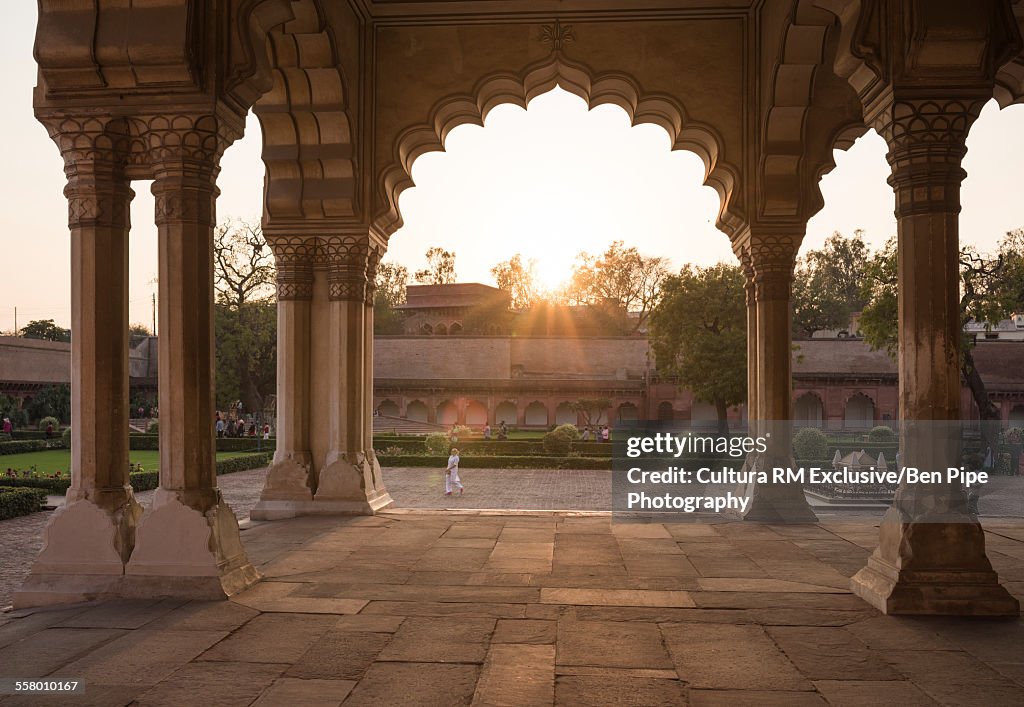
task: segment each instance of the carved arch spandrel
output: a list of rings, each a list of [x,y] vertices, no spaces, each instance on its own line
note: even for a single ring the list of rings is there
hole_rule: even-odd
[[[705,166],[705,183],[718,193],[721,205],[716,226],[728,234],[736,233],[744,221],[738,201],[732,200],[739,187],[739,170],[723,158],[724,140],[713,127],[689,119],[681,103],[672,96],[643,91],[637,81],[627,74],[614,72],[594,72],[584,65],[567,60],[556,53],[549,60],[529,66],[519,73],[495,73],[479,81],[471,94],[458,94],[445,97],[435,103],[425,122],[411,126],[401,132],[395,142],[393,160],[378,176],[378,213],[373,225],[388,236],[402,226],[402,217],[398,207],[399,197],[404,190],[415,185],[411,176],[412,163],[424,153],[444,150],[444,142],[452,129],[465,124],[482,126],[490,110],[500,104],[509,103],[525,109],[530,100],[558,86],[584,100],[590,108],[606,104],[617,105],[627,113],[633,125],[648,123],[662,127],[669,135],[672,149],[690,150],[701,158]]]
[[[796,0],[779,52],[780,60],[771,81],[771,102],[764,117],[762,152],[759,160],[758,185],[758,217],[807,220],[824,205],[819,186],[820,178],[835,166],[833,149],[845,149],[866,132],[860,102],[848,82],[833,73],[831,64],[840,40],[839,23],[833,15],[816,7],[813,0]]]

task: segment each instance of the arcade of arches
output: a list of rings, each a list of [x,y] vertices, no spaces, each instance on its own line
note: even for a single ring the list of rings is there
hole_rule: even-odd
[[[217,490],[213,461],[212,239],[220,157],[243,130],[246,112],[254,108],[262,126],[266,172],[263,228],[278,263],[278,448],[256,516],[268,519],[305,513],[371,513],[391,503],[371,447],[373,286],[376,268],[401,220],[398,200],[418,155],[441,148],[448,131],[462,123],[478,123],[499,102],[519,104],[558,85],[589,102],[618,104],[634,120],[663,126],[674,149],[692,150],[706,163],[706,181],[722,198],[717,225],[730,239],[747,277],[751,417],[759,422],[792,420],[789,294],[793,265],[808,219],[822,204],[816,182],[832,166],[832,152],[872,127],[887,140],[898,219],[900,292],[899,408],[903,420],[957,420],[961,412],[957,299],[958,212],[965,139],[982,106],[994,97],[1003,107],[1024,99],[1023,4],[1012,0],[822,0],[577,0],[506,3],[357,0],[166,0],[159,3],[41,3],[35,53],[40,68],[34,108],[64,157],[72,248],[73,480],[65,505],[53,516],[42,551],[16,601],[21,606],[115,596],[224,597],[260,580],[240,541],[237,522]],[[958,487],[905,487],[883,523],[880,545],[852,584],[858,595],[885,612],[1016,614],[1019,606],[992,572],[978,522],[926,522],[919,509],[945,508],[947,520],[961,509]],[[128,483],[127,253],[132,180],[153,180],[159,243],[160,489],[144,514]],[[799,487],[754,487],[748,519],[814,520]],[[902,449],[907,463],[930,454],[907,438]],[[780,440],[762,462],[788,457]]]

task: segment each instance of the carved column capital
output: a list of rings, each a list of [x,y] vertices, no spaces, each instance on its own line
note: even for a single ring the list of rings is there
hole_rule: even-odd
[[[782,300],[789,300],[796,257],[801,241],[800,237],[783,234],[759,234],[751,236],[749,248],[749,268],[753,275],[754,290],[757,301]]]
[[[319,253],[317,258],[326,264],[328,271],[329,299],[336,301],[359,301],[372,304],[374,291],[374,281],[378,264],[383,253],[383,245],[369,234],[320,236],[318,244]]]
[[[871,124],[885,139],[889,147],[887,158],[892,170],[889,182],[896,192],[896,216],[941,212],[958,213],[960,209],[960,186],[966,174],[960,165],[966,153],[966,136],[985,103],[983,97],[951,98],[893,98],[875,113]]]
[[[134,195],[124,171],[124,146],[126,141],[123,122],[104,118],[80,118],[65,116],[54,116],[42,120],[61,153],[67,178],[64,194],[68,201],[68,222],[71,229],[86,227],[104,227],[125,228],[130,224],[128,206]]]
[[[315,239],[305,236],[291,236],[267,235],[267,241],[274,254],[277,268],[277,297],[279,301],[298,300],[311,300],[313,295],[313,258],[316,247]]]

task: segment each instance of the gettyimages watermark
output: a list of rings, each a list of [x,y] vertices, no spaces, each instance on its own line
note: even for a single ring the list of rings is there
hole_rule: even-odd
[[[860,430],[807,428],[788,421],[758,421],[754,429],[723,432],[705,427],[651,421],[617,425],[613,432],[612,512],[615,520],[633,520],[653,514],[662,522],[719,521],[724,518],[742,518],[764,501],[790,507],[805,503],[818,515],[834,517],[854,512],[880,515],[895,506],[907,520],[918,522],[977,522],[978,517],[1024,518],[1024,431],[1003,424],[981,428],[977,423],[935,421],[895,424]]]

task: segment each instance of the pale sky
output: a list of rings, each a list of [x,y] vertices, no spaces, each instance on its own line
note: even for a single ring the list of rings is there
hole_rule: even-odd
[[[434,244],[455,251],[458,280],[493,283],[489,268],[517,253],[536,261],[543,284],[553,287],[568,277],[575,255],[582,249],[596,254],[618,239],[651,255],[669,256],[675,268],[689,262],[703,265],[733,259],[726,236],[714,228],[717,194],[701,184],[703,167],[695,154],[669,151],[667,133],[653,125],[631,127],[624,111],[607,105],[588,112],[583,101],[559,89],[535,99],[526,111],[508,104],[491,111],[484,128],[462,125],[447,137],[446,152],[423,155],[412,167],[417,186],[403,193],[400,204],[406,225],[392,237],[388,259],[415,269],[423,265],[423,252]],[[62,164],[56,148],[32,114],[31,95],[37,73],[31,52],[35,26],[36,3],[22,2],[7,10],[7,21],[0,30],[0,88],[8,109],[0,113],[0,133],[7,137],[0,181],[0,331],[13,330],[15,305],[20,327],[32,319],[54,319],[65,327],[69,321],[69,244]],[[1024,225],[1024,209],[1019,170],[1024,161],[1024,105],[1000,111],[994,102],[987,106],[969,134],[961,223],[961,240],[991,250],[1006,231]],[[826,207],[810,221],[803,249],[819,247],[835,229],[849,235],[859,227],[874,246],[896,232],[883,139],[871,132],[846,152],[836,152],[837,168],[821,181]],[[251,115],[245,137],[226,152],[220,181],[219,217],[259,218],[263,177],[259,129]],[[137,182],[132,210],[130,321],[149,324],[156,269],[156,234],[149,183]]]

